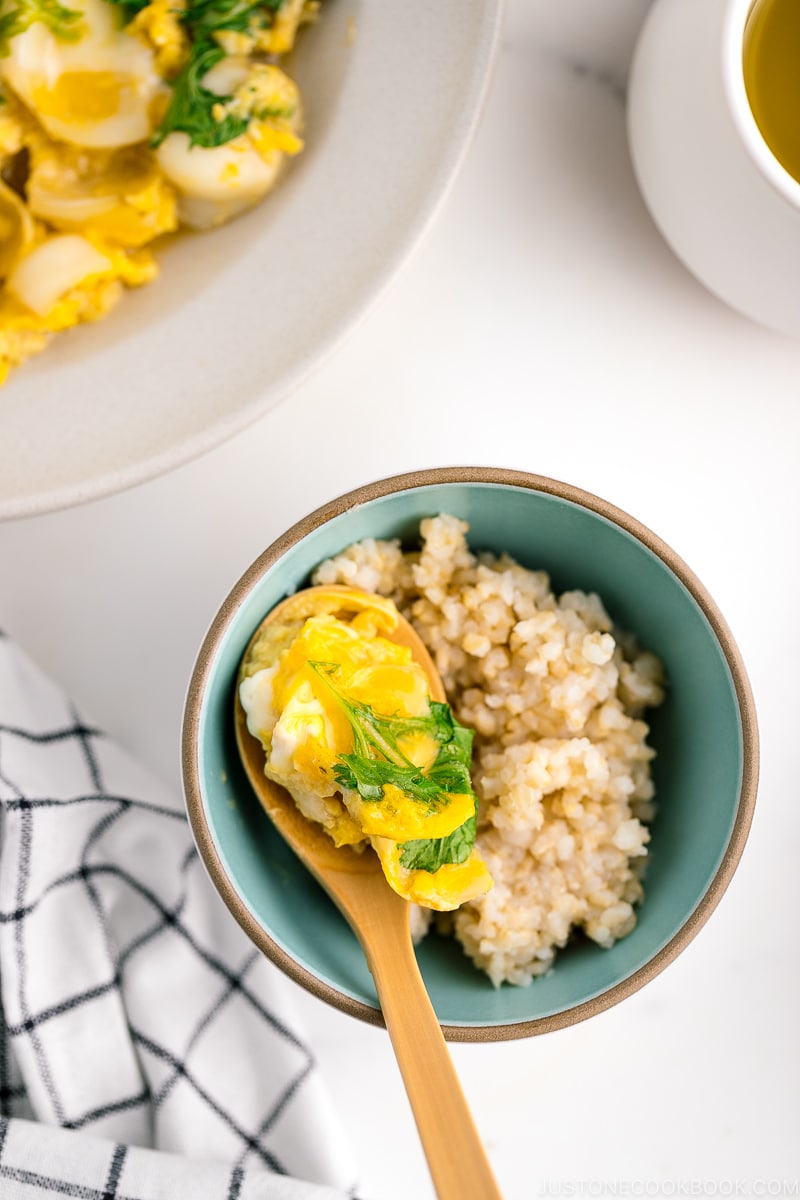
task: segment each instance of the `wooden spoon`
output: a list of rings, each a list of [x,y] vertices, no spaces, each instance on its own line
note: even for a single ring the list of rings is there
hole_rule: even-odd
[[[246,717],[236,696],[236,738],[244,768],[256,794],[277,830],[334,901],[352,928],[364,950],[439,1200],[500,1200],[500,1195],[458,1080],[437,1019],[418,967],[410,935],[408,902],[396,894],[386,882],[377,856],[371,849],[359,854],[348,847],[337,848],[320,826],[304,818],[287,791],[264,775],[265,756],[260,742],[247,730]],[[332,596],[326,611],[336,611],[336,592],[353,596],[352,588],[308,588],[278,605],[265,618],[255,636],[269,623],[310,615],[309,599],[316,605]],[[401,618],[396,630],[383,636],[408,647],[429,678],[431,699],[445,701],[444,688],[426,648],[408,622]]]

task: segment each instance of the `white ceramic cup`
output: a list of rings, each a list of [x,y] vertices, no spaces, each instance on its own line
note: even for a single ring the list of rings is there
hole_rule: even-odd
[[[793,336],[800,336],[800,185],[781,165],[764,141],[753,116],[745,90],[743,68],[743,35],[753,0],[656,0],[646,19],[634,54],[628,92],[628,134],[634,169],[646,204],[672,250],[708,289],[741,313],[771,328]]]

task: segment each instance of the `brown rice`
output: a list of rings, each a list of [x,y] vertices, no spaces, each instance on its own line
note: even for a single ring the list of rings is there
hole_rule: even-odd
[[[663,674],[659,660],[615,628],[597,595],[574,591],[555,596],[546,573],[525,569],[506,555],[473,554],[466,543],[468,523],[444,514],[421,521],[422,552],[404,554],[398,541],[366,539],[319,566],[314,583],[341,583],[390,596],[412,622],[432,652],[457,719],[476,730],[473,780],[480,803],[478,845],[495,881],[492,891],[446,917],[466,952],[494,983],[525,984],[551,967],[557,949],[564,946],[575,928],[605,948],[632,930],[643,891],[641,882],[654,806],[644,709],[663,700]]]

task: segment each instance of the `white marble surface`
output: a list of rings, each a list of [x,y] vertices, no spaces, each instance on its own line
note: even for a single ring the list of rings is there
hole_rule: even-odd
[[[624,124],[624,78],[646,0],[511,0],[504,43],[484,120],[465,169],[433,231],[380,303],[319,375],[246,434],[166,478],[84,508],[0,526],[0,622],[69,688],[80,706],[177,788],[181,705],[195,650],[219,602],[244,568],[288,524],[340,491],[395,471],[451,463],[507,465],[555,476],[600,494],[638,517],[669,542],[700,575],[728,619],[748,667],[758,703],[762,737],[762,780],[755,822],[740,870],[716,914],[680,959],[642,992],[592,1022],[527,1042],[453,1047],[454,1057],[507,1200],[549,1196],[798,1196],[798,1069],[796,879],[798,836],[796,691],[791,678],[800,656],[797,535],[800,481],[800,345],[754,327],[709,297],[671,257],[643,208],[630,170]],[[297,990],[297,1000],[336,1099],[361,1147],[364,1193],[376,1200],[430,1200],[432,1193],[385,1033],[345,1018]]]

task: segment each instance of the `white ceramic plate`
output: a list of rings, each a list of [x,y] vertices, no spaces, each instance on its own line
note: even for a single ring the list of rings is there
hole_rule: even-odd
[[[291,67],[305,97],[307,147],[263,206],[210,235],[183,235],[161,252],[162,275],[155,285],[127,294],[107,321],[62,334],[41,357],[18,370],[0,392],[0,517],[9,518],[50,511],[114,492],[177,466],[233,435],[282,398],[322,361],[381,292],[433,218],[464,156],[482,105],[500,32],[502,0],[403,0],[325,0],[319,24],[305,31]]]

